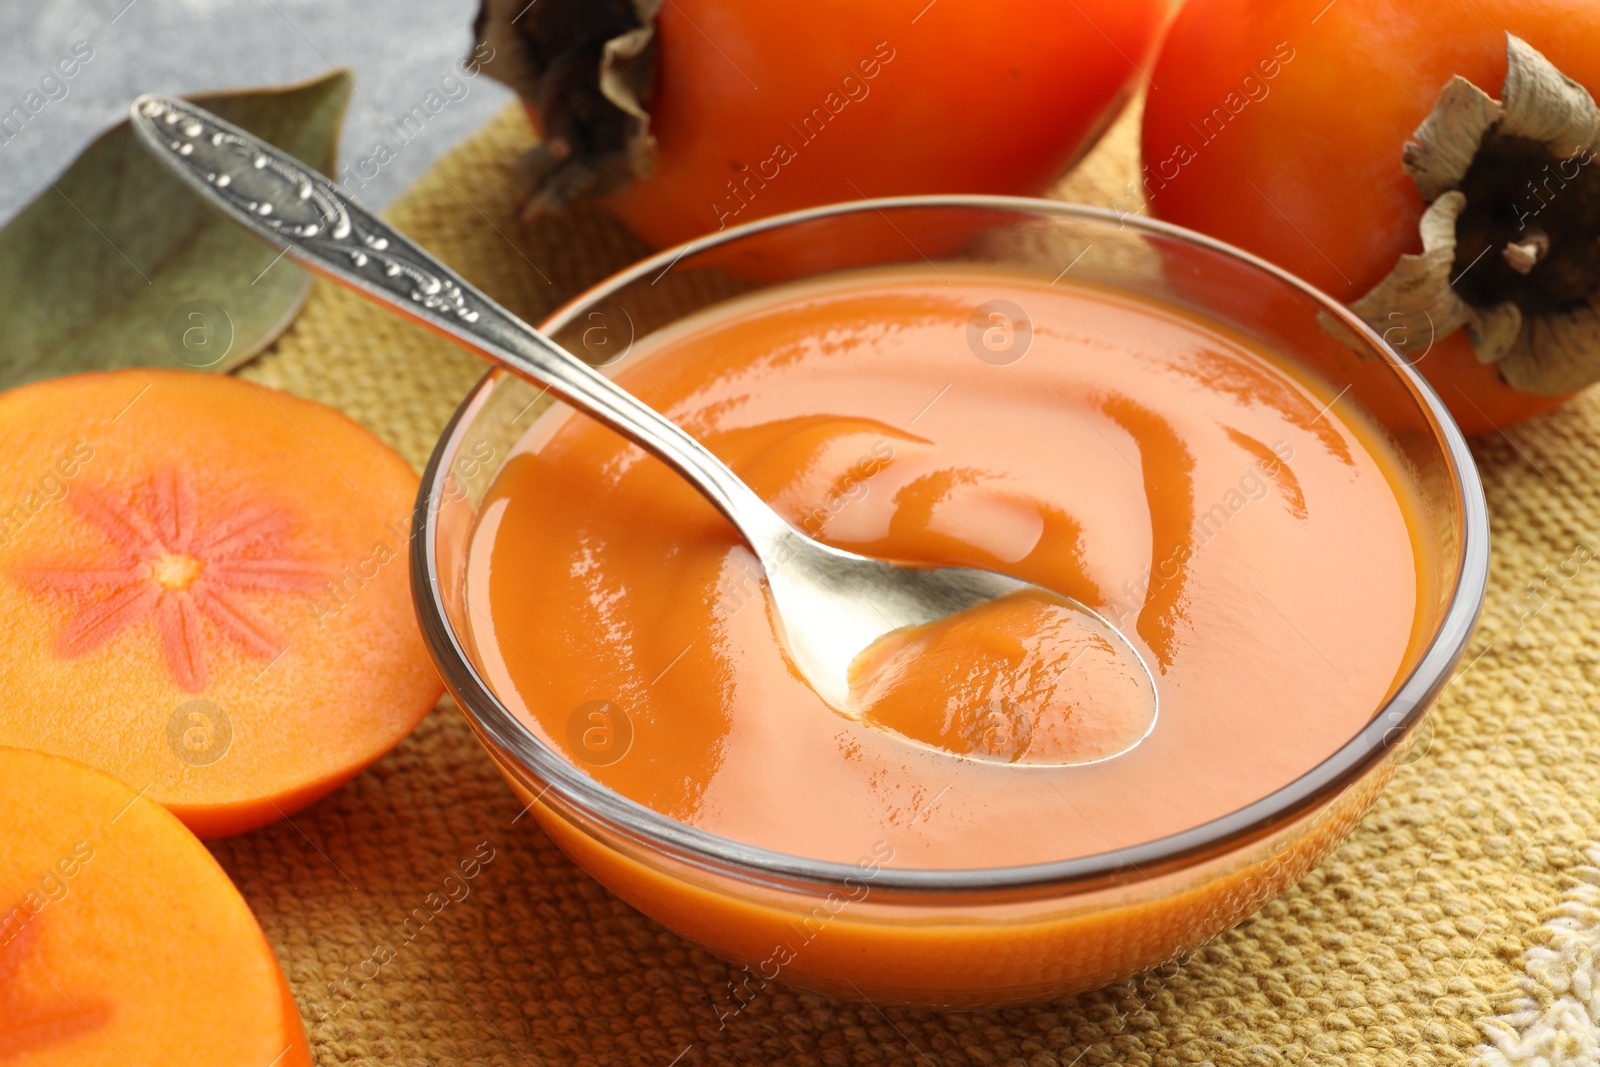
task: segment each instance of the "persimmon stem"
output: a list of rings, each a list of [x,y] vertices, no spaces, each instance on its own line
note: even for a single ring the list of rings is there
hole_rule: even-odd
[[[1600,379],[1600,168],[1594,165],[1600,146],[1600,108],[1590,94],[1524,41],[1507,35],[1507,71],[1499,100],[1459,75],[1450,81],[1401,153],[1401,163],[1428,205],[1418,225],[1424,251],[1400,256],[1388,275],[1350,305],[1375,329],[1385,332],[1400,318],[1427,316],[1429,342],[1465,329],[1480,363],[1495,365],[1501,379],[1516,389],[1543,396],[1563,396]]]
[[[1550,247],[1550,238],[1542,229],[1532,228],[1524,240],[1508,242],[1502,249],[1502,257],[1511,268],[1521,274],[1526,275],[1548,254]]]

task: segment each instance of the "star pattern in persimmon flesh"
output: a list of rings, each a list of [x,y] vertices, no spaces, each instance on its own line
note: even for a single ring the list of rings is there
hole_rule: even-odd
[[[110,1020],[110,1005],[99,999],[78,997],[75,1003],[59,993],[61,1004],[49,1008],[26,997],[17,979],[23,963],[32,955],[38,920],[35,916],[8,938],[0,938],[0,1063],[101,1029]],[[4,916],[15,915],[20,909],[0,912]]]
[[[14,576],[35,593],[65,597],[75,612],[56,637],[55,650],[63,658],[77,658],[102,647],[123,631],[152,620],[173,679],[184,691],[202,692],[210,680],[205,652],[208,632],[257,657],[272,658],[282,651],[280,641],[249,601],[252,593],[308,593],[321,582],[322,569],[293,557],[288,542],[290,519],[281,509],[258,505],[203,523],[197,518],[195,497],[185,472],[176,469],[159,471],[129,493],[75,486],[67,498],[79,516],[107,537],[114,554],[104,562],[62,563],[19,569]]]

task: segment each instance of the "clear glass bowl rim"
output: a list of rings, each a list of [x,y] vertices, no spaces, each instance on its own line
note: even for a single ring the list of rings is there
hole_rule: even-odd
[[[1444,616],[1412,672],[1355,736],[1311,770],[1256,802],[1189,829],[1126,848],[1040,864],[953,870],[882,867],[874,876],[874,891],[945,894],[981,891],[1081,891],[1148,878],[1177,870],[1309,814],[1357,782],[1420,724],[1466,650],[1485,596],[1489,556],[1489,529],[1483,487],[1465,438],[1428,382],[1343,304],[1285,270],[1232,245],[1160,220],[1063,201],[980,195],[927,195],[847,201],[769,217],[707,235],[648,257],[580,293],[550,315],[539,328],[553,335],[595,302],[694,255],[765,231],[857,212],[949,208],[972,209],[1104,223],[1187,244],[1232,258],[1309,297],[1391,367],[1421,406],[1448,465],[1460,504],[1462,527],[1460,565]],[[508,372],[494,368],[468,393],[440,437],[421,480],[411,555],[413,598],[424,637],[450,689],[483,738],[581,812],[636,841],[697,865],[783,889],[836,890],[860,872],[856,865],[808,858],[757,847],[679,823],[602,785],[548,747],[494,696],[449,625],[436,566],[438,509],[454,453],[475,400]]]

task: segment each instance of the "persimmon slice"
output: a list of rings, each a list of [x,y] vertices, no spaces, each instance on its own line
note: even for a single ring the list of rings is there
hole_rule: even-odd
[[[0,744],[52,752],[106,771],[168,807],[203,838],[244,831],[301,808],[345,782],[407,735],[442,693],[412,614],[406,556],[417,477],[398,454],[346,417],[326,407],[242,380],[194,372],[130,370],[55,379],[0,394],[0,693]]]
[[[0,929],[0,1062],[7,1067],[123,1067],[127,1064],[205,1064],[214,1067],[309,1067],[311,1060],[302,1024],[271,949],[245,902],[206,848],[173,815],[117,780],[62,758],[9,747],[0,750]]]

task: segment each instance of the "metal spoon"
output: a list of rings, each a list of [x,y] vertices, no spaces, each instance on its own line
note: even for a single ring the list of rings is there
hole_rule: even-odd
[[[828,704],[849,713],[850,665],[868,647],[896,630],[933,622],[1005,594],[1038,587],[1006,575],[970,568],[919,569],[850,553],[813,541],[778,515],[725,464],[681,428],[471,286],[399,232],[345,198],[326,177],[188,101],[146,94],[131,105],[131,125],[145,147],[217,208],[309,268],[427,325],[518,375],[538,383],[659,457],[679,472],[734,524],[762,564],[788,653],[809,684]]]

